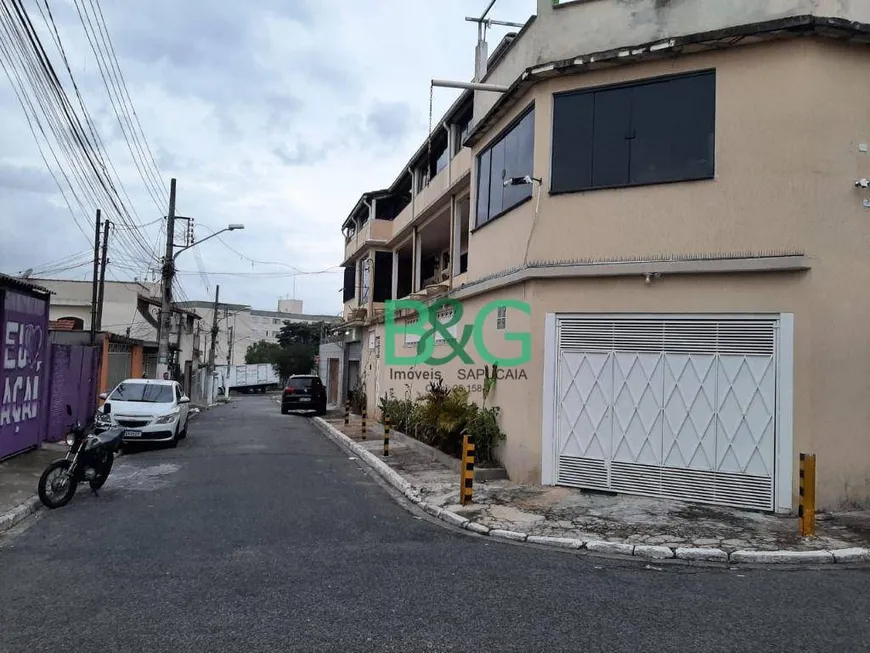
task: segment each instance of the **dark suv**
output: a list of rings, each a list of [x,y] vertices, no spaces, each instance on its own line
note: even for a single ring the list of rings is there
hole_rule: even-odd
[[[287,414],[292,410],[314,410],[317,415],[325,415],[327,408],[327,396],[326,389],[318,376],[314,375],[295,375],[290,377],[282,394],[281,409],[281,414]]]

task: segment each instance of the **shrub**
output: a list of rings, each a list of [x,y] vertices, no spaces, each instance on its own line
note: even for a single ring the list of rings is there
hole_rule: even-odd
[[[500,411],[498,407],[482,408],[469,400],[469,393],[464,386],[447,387],[442,380],[428,384],[425,394],[413,400],[408,392],[403,399],[396,398],[392,391],[382,397],[379,402],[382,423],[384,414],[390,414],[392,424],[398,431],[433,446],[454,457],[460,456],[463,433],[467,433],[475,446],[475,456],[478,464],[487,465],[495,462],[494,451],[498,444],[506,438],[497,423]]]
[[[500,412],[500,408],[496,406],[488,408],[482,408],[476,411],[467,428],[469,438],[475,445],[475,458],[482,463],[495,462],[495,449],[499,443],[505,440],[506,436],[497,423]]]

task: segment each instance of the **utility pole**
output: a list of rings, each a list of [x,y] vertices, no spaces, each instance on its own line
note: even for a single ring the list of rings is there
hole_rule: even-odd
[[[229,326],[228,331],[229,335],[228,340],[227,366],[229,367],[232,363],[233,341],[233,336],[234,330],[233,326]]]
[[[159,319],[158,340],[158,359],[156,368],[156,378],[161,379],[168,369],[169,355],[169,342],[171,315],[171,295],[174,276],[174,261],[173,257],[176,196],[176,179],[172,177],[170,187],[169,211],[167,216],[166,239],[166,248],[162,271],[162,300]]]
[[[219,292],[219,285],[216,285],[215,300],[213,310],[213,322],[211,330],[211,334],[208,363],[209,384],[208,382],[209,392],[208,400],[210,403],[214,395],[215,348],[219,331],[218,326]]]
[[[104,224],[103,238],[101,260],[99,286],[97,306],[97,311],[96,326],[97,330],[101,330],[104,299],[105,278],[107,265],[108,241],[109,229],[111,222],[106,220]]]
[[[98,290],[98,282],[100,251],[101,209],[96,209],[96,220],[94,246],[94,258],[92,288],[92,305],[90,325],[90,343],[92,346],[96,344],[96,333]]]

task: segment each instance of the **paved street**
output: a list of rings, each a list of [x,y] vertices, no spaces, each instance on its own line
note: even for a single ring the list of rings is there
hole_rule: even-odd
[[[121,652],[308,651],[705,651],[861,651],[870,646],[870,571],[852,569],[728,570],[615,561],[477,538],[406,511],[356,462],[330,442],[304,417],[282,416],[271,397],[245,397],[203,414],[177,449],[149,450],[122,457],[99,499],[82,489],[66,509],[40,512],[22,531],[0,541],[0,651],[14,653],[56,650]]]

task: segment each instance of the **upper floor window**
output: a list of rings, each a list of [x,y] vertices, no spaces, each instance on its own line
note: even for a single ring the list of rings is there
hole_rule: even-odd
[[[345,303],[352,300],[355,296],[356,274],[356,270],[355,266],[351,265],[344,268],[343,291],[343,302]]]
[[[512,177],[520,177],[533,174],[534,128],[534,107],[532,107],[508,128],[506,132],[478,156],[476,222],[477,227],[499,216],[532,196],[532,184],[505,186],[503,181]]]
[[[715,71],[707,71],[680,76],[554,95],[551,189],[554,193],[712,178],[714,174],[715,130]]]

